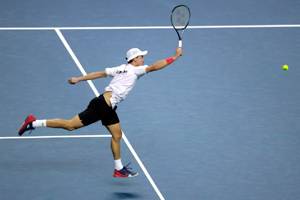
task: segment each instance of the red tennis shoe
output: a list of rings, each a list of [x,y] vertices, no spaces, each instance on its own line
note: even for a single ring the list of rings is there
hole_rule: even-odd
[[[33,123],[36,119],[36,117],[35,116],[31,114],[32,115],[28,115],[25,120],[18,132],[21,137],[24,133],[25,132],[29,130],[33,130],[34,129],[32,125],[32,121]]]
[[[125,166],[120,170],[116,170],[115,168],[114,172],[113,177],[118,178],[126,178],[138,176],[138,173],[136,172],[131,171],[131,168],[128,167],[129,164]]]

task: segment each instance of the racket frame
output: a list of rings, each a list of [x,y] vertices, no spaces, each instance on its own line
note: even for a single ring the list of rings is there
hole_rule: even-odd
[[[178,36],[178,47],[181,48],[182,46],[182,37],[183,33],[189,24],[190,20],[191,14],[189,7],[183,4],[181,4],[176,6],[172,9],[170,19],[171,17],[171,23]],[[176,28],[173,22],[173,17],[172,17],[174,12],[178,7],[182,7],[182,6],[186,8],[188,10],[188,14],[189,14],[188,20],[186,25],[181,27],[182,28]],[[181,35],[180,33],[179,31],[181,31]]]

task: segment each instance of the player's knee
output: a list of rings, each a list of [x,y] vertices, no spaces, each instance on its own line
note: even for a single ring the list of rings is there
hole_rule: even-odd
[[[118,134],[113,134],[112,136],[113,140],[118,141],[120,141],[122,138],[122,133],[116,133]]]
[[[67,129],[65,130],[72,131],[76,129],[76,128],[69,126],[65,128]]]
[[[71,131],[75,130],[75,128],[71,126],[65,126],[65,128],[66,130]]]
[[[65,129],[69,131],[72,131],[77,129],[76,125],[75,127],[74,124],[71,122],[73,121],[68,120],[65,125]]]

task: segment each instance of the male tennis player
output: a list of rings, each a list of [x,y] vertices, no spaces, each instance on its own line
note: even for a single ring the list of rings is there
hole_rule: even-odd
[[[81,81],[92,80],[109,76],[113,77],[103,94],[91,100],[85,110],[77,115],[70,119],[59,119],[37,120],[34,115],[29,115],[27,117],[19,130],[19,135],[22,136],[27,131],[40,127],[61,128],[71,131],[91,124],[97,121],[101,120],[103,125],[108,129],[112,136],[111,143],[111,148],[115,164],[115,169],[112,177],[133,177],[138,175],[138,173],[131,171],[128,166],[123,166],[121,159],[120,146],[120,141],[122,137],[122,133],[119,119],[116,110],[118,103],[125,99],[128,94],[133,88],[140,77],[147,73],[163,69],[164,68],[179,58],[182,54],[182,49],[177,47],[175,55],[162,60],[160,60],[149,66],[144,65],[144,57],[147,53],[147,51],[142,51],[137,48],[133,48],[127,51],[126,56],[127,64],[123,64],[119,66],[111,68],[106,68],[105,71],[92,72],[84,76],[77,77],[73,77],[68,80],[70,84],[75,84]]]

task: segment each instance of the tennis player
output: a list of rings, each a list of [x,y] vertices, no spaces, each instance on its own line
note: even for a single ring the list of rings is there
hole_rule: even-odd
[[[121,159],[120,145],[120,141],[122,137],[122,132],[120,122],[116,110],[119,103],[124,100],[135,85],[137,80],[145,74],[151,72],[163,69],[164,68],[179,58],[182,54],[182,48],[177,48],[174,55],[162,60],[157,61],[150,66],[144,65],[144,56],[149,52],[143,51],[137,48],[132,48],[127,51],[126,56],[127,64],[123,64],[117,67],[107,68],[103,71],[93,72],[86,75],[85,76],[73,77],[67,81],[71,84],[76,84],[82,81],[91,80],[107,77],[113,77],[109,85],[105,88],[104,93],[90,101],[86,109],[77,115],[70,119],[59,119],[37,120],[34,115],[29,115],[27,117],[19,130],[19,135],[22,136],[26,131],[30,131],[38,127],[61,128],[71,131],[91,124],[100,120],[102,121],[102,123],[108,130],[112,136],[111,143],[111,148],[114,160],[115,166],[113,177],[133,177],[138,175],[138,173],[132,171],[128,166],[123,166]]]

